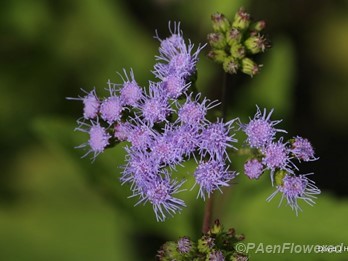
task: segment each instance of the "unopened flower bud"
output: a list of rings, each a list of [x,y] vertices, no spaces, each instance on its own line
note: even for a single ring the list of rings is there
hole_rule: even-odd
[[[254,61],[247,57],[242,59],[241,69],[243,73],[250,75],[252,77],[258,73],[260,69],[261,65],[257,65]]]
[[[230,22],[223,14],[219,13],[216,13],[211,16],[211,17],[213,29],[216,32],[226,32],[230,27]]]
[[[157,253],[157,256],[156,256],[158,260],[163,261],[180,260],[177,258],[180,258],[180,255],[177,249],[177,243],[172,241],[169,241],[165,243]]]
[[[288,174],[287,173],[285,170],[277,170],[279,171],[275,172],[274,177],[275,185],[277,186],[281,186],[283,185],[283,181],[284,177]]]
[[[213,226],[212,227],[209,231],[209,233],[215,235],[221,232],[222,230],[223,229],[221,224],[219,220],[217,218],[214,222]]]
[[[232,45],[230,49],[231,56],[235,58],[236,59],[241,59],[245,57],[245,49],[243,45],[239,43],[236,43]]]
[[[228,56],[226,52],[224,50],[217,49],[209,51],[208,56],[209,58],[218,63],[223,63],[227,57]]]
[[[242,35],[240,31],[236,28],[232,28],[226,32],[226,41],[229,45],[233,45],[235,43],[239,43],[241,41]]]
[[[229,228],[227,232],[227,236],[230,237],[234,237],[235,235],[235,229],[233,228]]]
[[[243,234],[236,234],[235,237],[237,241],[241,241],[245,239],[245,235]]]
[[[236,14],[235,15],[234,20],[232,24],[232,26],[238,29],[243,30],[247,29],[249,27],[250,23],[250,14],[246,12],[245,12],[244,8],[240,8]]]
[[[207,253],[211,251],[211,250],[214,246],[215,245],[214,238],[211,237],[207,235],[203,235],[198,241],[198,248],[199,252],[203,253]]]
[[[255,54],[262,52],[266,51],[265,50],[268,46],[266,39],[262,36],[258,34],[250,37],[245,40],[244,44],[246,48],[250,53]]]
[[[239,63],[235,58],[230,56],[231,57],[227,57],[223,62],[223,68],[226,73],[232,74],[236,74],[239,68]]]
[[[260,32],[261,31],[266,27],[266,22],[263,20],[258,21],[256,22],[251,24],[249,29],[252,31]]]
[[[226,45],[226,40],[224,34],[220,32],[216,32],[208,34],[207,38],[209,43],[211,46],[211,47],[219,49],[224,49]]]

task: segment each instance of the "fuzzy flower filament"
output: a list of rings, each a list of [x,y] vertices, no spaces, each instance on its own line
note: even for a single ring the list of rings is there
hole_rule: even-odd
[[[228,182],[236,176],[235,172],[228,171],[228,167],[225,167],[223,163],[219,161],[213,160],[207,161],[201,161],[196,169],[194,174],[196,182],[199,186],[199,192],[197,197],[199,196],[205,200],[206,193],[210,198],[210,194],[217,189],[221,191],[221,187],[225,186],[229,186]]]
[[[273,111],[272,109],[268,114],[264,108],[263,115],[259,107],[257,107],[257,111],[253,119],[250,119],[250,122],[247,124],[241,124],[242,129],[246,133],[247,137],[247,141],[251,148],[262,148],[273,140],[276,132],[287,132],[280,129],[275,129],[274,126],[278,124],[282,120],[273,121],[269,120]]]
[[[263,173],[264,167],[260,161],[256,159],[252,159],[248,161],[247,161],[244,166],[244,171],[247,176],[251,179],[258,179],[261,175]]]
[[[111,96],[106,99],[101,103],[100,110],[101,118],[111,125],[113,123],[119,120],[120,120],[123,107],[120,98],[117,96]]]
[[[156,221],[164,221],[168,213],[172,217],[175,213],[180,212],[182,208],[186,206],[183,200],[173,197],[173,195],[180,192],[180,188],[184,182],[170,181],[169,177],[159,177],[153,181],[154,182],[149,183],[145,193],[143,194],[141,199],[138,203],[149,201],[152,205],[156,216]]]
[[[229,159],[226,149],[229,148],[235,148],[231,144],[232,142],[236,142],[237,140],[233,138],[234,134],[232,136],[230,133],[233,128],[233,124],[234,120],[228,121],[230,122],[225,123],[221,120],[217,119],[216,123],[207,124],[206,128],[202,130],[200,137],[201,142],[199,146],[200,148],[201,155],[204,156],[208,153],[210,157],[216,159],[220,161],[225,159],[225,158]]]
[[[122,87],[120,90],[120,98],[122,105],[127,106],[136,106],[138,102],[143,96],[143,94],[142,90],[139,86],[135,80],[133,71],[131,69],[130,74],[130,79],[124,70],[124,74],[126,75],[126,79],[123,79],[122,75],[121,77],[123,81]]]
[[[314,150],[311,144],[308,140],[308,139],[297,136],[293,139],[291,151],[296,158],[300,161],[302,160],[306,162],[306,161],[310,161],[317,160],[317,159],[314,155]]]
[[[322,192],[316,187],[315,182],[306,177],[311,174],[294,176],[294,175],[287,174],[283,179],[281,184],[277,186],[277,190],[266,200],[268,201],[272,200],[277,193],[282,193],[281,202],[280,200],[279,207],[284,199],[286,199],[287,203],[296,214],[297,216],[299,210],[302,211],[301,207],[299,206],[298,201],[300,199],[304,201],[308,204],[312,206],[315,204],[316,195],[320,194]]]

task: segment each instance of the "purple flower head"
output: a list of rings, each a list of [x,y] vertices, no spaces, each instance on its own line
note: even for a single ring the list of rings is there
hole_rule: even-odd
[[[289,149],[287,148],[287,144],[282,142],[282,138],[278,141],[269,143],[268,146],[263,149],[262,152],[264,155],[262,162],[270,171],[271,169],[271,176],[272,186],[273,184],[273,175],[275,170],[278,169],[285,170],[291,173],[293,172],[291,168],[291,166],[295,167],[295,169],[297,169],[295,165],[290,161],[289,153]]]
[[[176,144],[176,148],[179,154],[179,155],[183,155],[189,157],[196,150],[197,146],[199,143],[199,128],[189,125],[182,125],[178,127],[173,131],[173,143]]]
[[[104,127],[102,127],[98,124],[94,124],[96,125],[92,125],[90,131],[89,129],[89,133],[90,137],[88,142],[93,152],[98,154],[104,151],[105,148],[108,144],[109,146],[109,140],[111,137],[106,131]]]
[[[267,144],[269,145],[262,150],[262,151],[264,155],[263,162],[270,170],[275,170],[276,168],[283,169],[287,166],[289,159],[288,150],[285,144],[280,141],[276,142],[274,142]]]
[[[123,185],[125,183],[130,183],[133,191],[134,195],[138,195],[142,193],[147,189],[149,183],[153,182],[154,179],[156,179],[160,169],[159,163],[157,159],[153,158],[151,154],[145,151],[138,150],[131,148],[125,148],[128,154],[126,159],[127,163],[123,170],[122,175],[120,179]]]
[[[128,138],[129,133],[132,127],[130,123],[128,122],[119,122],[115,124],[114,131],[114,137],[118,139],[120,141],[126,141]]]
[[[97,96],[96,97],[96,92],[94,88],[92,91],[87,94],[88,95],[84,97],[82,101],[83,101],[84,106],[83,111],[83,117],[88,120],[89,119],[93,119],[97,117],[98,112],[100,104],[100,102]]]
[[[160,162],[165,164],[166,165],[173,167],[178,164],[183,160],[182,155],[180,152],[178,145],[175,141],[176,141],[174,138],[174,134],[170,127],[169,128],[167,124],[163,134],[158,134],[155,138],[152,146],[151,147],[151,152],[153,157],[158,159]]]
[[[189,88],[190,84],[191,83],[186,84],[185,80],[181,77],[178,76],[174,74],[170,74],[172,75],[168,75],[162,82],[162,87],[164,91],[165,96],[168,98],[175,99],[179,97],[181,95]]]
[[[190,43],[187,47],[182,36],[182,32],[180,29],[180,23],[174,23],[174,29],[172,30],[169,22],[169,29],[171,33],[171,36],[163,40],[156,34],[155,38],[157,38],[161,43],[159,50],[160,55],[155,57],[159,62],[155,64],[154,69],[154,75],[158,78],[162,80],[168,76],[173,74],[182,77],[186,79],[189,76],[195,71],[195,67],[198,60],[198,55],[203,47],[200,47],[191,55],[194,45]]]
[[[165,121],[167,116],[170,114],[171,110],[167,100],[159,88],[156,84],[152,83],[150,86],[149,93],[143,100],[143,102],[140,106],[140,109],[143,117],[146,122],[151,126],[156,123],[160,122]]]
[[[311,206],[315,204],[314,200],[318,194],[322,193],[315,185],[314,181],[310,180],[306,176],[311,174],[309,174],[296,176],[287,174],[283,179],[282,185],[277,186],[277,190],[266,200],[269,201],[279,192],[283,193],[279,206],[280,206],[284,198],[287,200],[287,204],[295,211],[296,215],[298,215],[298,210],[303,211],[298,204],[298,199],[301,199]]]
[[[230,132],[233,128],[232,123],[233,125],[234,119],[224,124],[222,120],[217,119],[217,122],[209,124],[203,130],[200,136],[200,140],[201,142],[199,146],[201,156],[205,156],[207,152],[211,157],[216,159],[220,161],[224,159],[224,155],[229,159],[226,149],[228,148],[233,148],[233,146],[229,143],[238,141],[232,137],[235,135],[230,135]]]
[[[162,40],[158,35],[157,30],[156,33],[155,38],[160,41],[160,51],[166,53],[166,51],[178,49],[179,51],[181,48],[185,48],[185,43],[182,30],[180,30],[180,22],[178,23],[174,22],[174,26],[173,30],[169,21],[168,26],[171,35],[168,37]]]
[[[150,184],[149,182],[145,192],[140,200],[137,204],[144,202],[145,204],[148,200],[153,206],[153,209],[155,213],[157,221],[164,221],[167,215],[172,216],[178,212],[180,212],[183,207],[186,207],[185,203],[183,200],[173,197],[174,194],[181,192],[180,188],[185,181],[178,182],[170,180],[168,174],[166,174],[165,177],[158,176],[158,178],[153,180]]]
[[[244,166],[244,171],[247,176],[251,179],[258,179],[263,172],[264,168],[261,162],[260,162],[256,159],[251,159],[246,162]]]
[[[80,89],[86,94],[84,97],[80,97],[76,98],[67,97],[68,100],[77,100],[82,101],[84,106],[83,109],[83,118],[87,120],[91,119],[95,119],[98,115],[100,104],[100,102],[96,94],[96,93],[95,89],[89,92],[84,91],[86,90]]]
[[[190,53],[185,50],[183,50],[183,52],[173,55],[170,60],[168,66],[169,72],[180,76],[186,78],[194,73],[196,64],[197,61],[192,59],[192,57]],[[193,46],[192,47],[190,46],[192,50]]]
[[[100,110],[101,118],[110,124],[110,125],[115,122],[120,120],[120,119],[122,115],[123,107],[120,98],[114,94],[114,92],[110,87],[110,94],[111,96],[105,99],[102,103],[100,107]]]
[[[282,121],[281,120],[275,121],[271,121],[270,119],[273,109],[272,109],[267,116],[266,110],[265,108],[262,114],[258,106],[257,111],[253,119],[250,119],[250,121],[247,125],[242,124],[242,128],[247,135],[247,141],[251,147],[257,148],[261,148],[265,146],[272,141],[277,131],[278,132],[286,132],[286,131],[274,128],[275,125]]]
[[[197,94],[194,100],[192,98],[192,93],[186,97],[186,99],[185,103],[181,105],[177,105],[178,107],[178,122],[179,120],[182,124],[195,125],[199,125],[207,120],[205,118],[208,110],[220,104],[216,101],[210,102],[210,100],[205,98],[204,98],[202,102],[199,102],[201,94]]]
[[[210,252],[209,257],[207,260],[212,261],[224,261],[225,259],[223,253],[219,250],[212,250],[214,251]]]
[[[107,130],[98,123],[100,122],[92,122],[91,120],[91,125],[81,122],[79,122],[79,127],[75,129],[83,132],[87,132],[89,134],[89,138],[88,142],[81,145],[76,148],[82,148],[87,146],[91,148],[90,149],[83,157],[87,156],[89,153],[93,153],[94,155],[93,159],[95,159],[99,154],[103,152],[106,147],[110,144],[109,139],[110,141],[111,135],[106,131]]]
[[[129,130],[127,140],[131,143],[132,147],[139,149],[145,149],[151,146],[153,142],[155,135],[152,129],[138,118],[137,118],[133,120],[133,124],[131,124]]]
[[[136,106],[138,101],[142,98],[142,90],[138,85],[134,78],[134,74],[132,70],[130,70],[130,79],[128,76],[125,70],[124,69],[124,73],[126,78],[124,79],[121,74],[120,76],[123,81],[123,85],[121,89],[120,90],[120,97],[122,104],[123,105]]]
[[[187,237],[181,237],[177,242],[177,250],[182,254],[187,254],[192,250],[193,244],[192,246],[192,241]]]
[[[205,192],[210,198],[210,194],[217,189],[221,191],[220,187],[225,186],[229,186],[228,182],[236,176],[235,172],[228,171],[228,167],[225,167],[223,163],[219,161],[213,160],[206,161],[208,162],[201,161],[195,171],[194,175],[196,182],[200,187],[199,192],[197,197],[199,196],[205,200]]]
[[[314,150],[311,144],[307,139],[298,136],[294,138],[294,142],[292,143],[292,147],[291,151],[294,155],[299,161],[303,160],[304,161],[308,161],[317,160],[317,159],[314,155]]]

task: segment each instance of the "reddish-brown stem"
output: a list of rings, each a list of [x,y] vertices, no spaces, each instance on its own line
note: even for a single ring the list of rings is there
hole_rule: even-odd
[[[204,234],[208,232],[210,228],[212,216],[213,202],[213,195],[211,195],[207,200],[205,203],[205,207],[203,221],[202,229],[202,233],[204,233]]]

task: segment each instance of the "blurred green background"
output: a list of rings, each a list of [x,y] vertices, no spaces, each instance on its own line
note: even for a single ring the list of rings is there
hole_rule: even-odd
[[[348,244],[347,158],[348,154],[348,1],[323,1],[192,0],[94,1],[90,0],[30,1],[1,1],[0,16],[0,114],[1,118],[0,131],[1,165],[0,186],[0,260],[154,260],[155,253],[162,243],[186,235],[196,238],[200,236],[203,202],[196,199],[196,191],[180,194],[188,206],[182,213],[163,223],[157,223],[150,205],[133,207],[137,199],[128,199],[130,192],[128,186],[121,186],[118,180],[125,153],[120,146],[101,155],[92,164],[88,158],[80,159],[84,152],[73,148],[86,141],[87,136],[73,131],[82,109],[79,102],[66,101],[65,97],[76,97],[81,94],[80,87],[90,91],[94,86],[102,94],[108,79],[116,82],[121,80],[116,73],[133,68],[136,79],[144,87],[152,77],[151,72],[159,42],[152,38],[156,28],[163,37],[168,35],[168,21],[181,21],[185,37],[197,44],[205,42],[206,35],[210,30],[210,14],[219,11],[231,17],[242,4],[257,19],[266,19],[267,25],[266,32],[272,42],[272,48],[258,59],[264,66],[260,74],[252,79],[246,76],[230,77],[228,93],[229,119],[239,116],[244,120],[255,113],[255,104],[275,109],[274,119],[282,118],[281,127],[288,130],[290,137],[298,134],[311,140],[321,160],[301,165],[301,173],[316,172],[312,177],[323,191],[314,208],[303,206],[304,210],[297,218],[288,206],[277,208],[279,197],[266,204],[265,199],[273,191],[266,176],[257,182],[250,182],[242,174],[238,177],[235,185],[217,197],[219,203],[216,207],[214,216],[219,218],[226,227],[235,227],[238,232],[246,234],[246,242],[277,244],[292,242],[296,244]],[[221,69],[205,57],[207,47],[200,55],[198,89],[211,98],[218,98],[222,75]],[[252,260],[348,260],[348,252],[342,254],[251,254]],[[179,170],[185,175],[193,171],[194,163],[188,163],[186,168]],[[234,160],[235,167],[240,169],[240,160]]]

